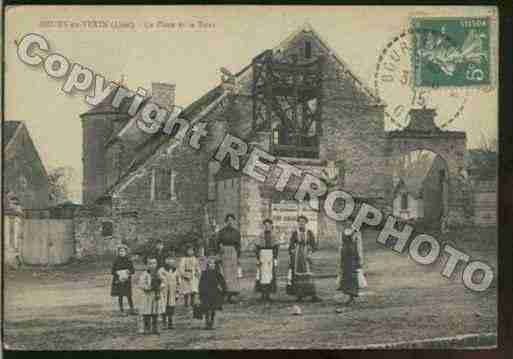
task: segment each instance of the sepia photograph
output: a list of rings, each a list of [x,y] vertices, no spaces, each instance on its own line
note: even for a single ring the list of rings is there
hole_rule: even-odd
[[[498,183],[499,13],[495,6],[142,6],[8,6],[4,17],[4,112],[2,120],[3,325],[2,348],[11,351],[115,350],[346,349],[496,349],[498,320]]]

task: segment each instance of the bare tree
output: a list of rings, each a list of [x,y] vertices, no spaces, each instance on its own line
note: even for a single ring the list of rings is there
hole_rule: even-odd
[[[48,176],[50,188],[50,194],[55,204],[59,204],[68,201],[72,200],[72,194],[70,189],[70,185],[75,177],[75,171],[72,167],[66,166],[60,166],[62,167],[51,168],[48,172]]]
[[[402,156],[396,160],[395,167],[395,175],[399,178],[414,177],[425,176],[428,171],[431,167],[436,154],[432,152],[425,150],[416,150]]]
[[[481,133],[481,139],[478,148],[486,152],[491,153],[496,153],[498,148],[498,144],[497,137],[495,136],[487,136],[483,133]]]

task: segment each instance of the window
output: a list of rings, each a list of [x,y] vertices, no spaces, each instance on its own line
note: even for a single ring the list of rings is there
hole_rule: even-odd
[[[280,129],[276,128],[274,129],[273,130],[273,144],[278,144],[279,142],[279,130]]]
[[[403,193],[401,196],[401,209],[405,210],[408,209],[408,195],[407,193]]]
[[[310,41],[305,41],[305,49],[304,47],[305,53],[305,57],[306,59],[310,59],[311,57],[311,45]]]
[[[155,168],[152,173],[151,194],[151,200],[172,200],[176,199],[176,187],[175,183],[176,177],[176,173],[169,169]]]
[[[176,172],[172,171],[170,171],[170,197],[173,201],[174,200],[177,198],[176,193],[176,187],[175,183],[176,179]]]
[[[5,226],[8,228],[8,233],[9,243],[8,243],[11,248],[14,248],[16,240],[15,239],[15,235],[16,235],[14,218],[12,217],[4,217],[4,219],[6,222]]]
[[[208,200],[215,200],[216,198],[216,184],[214,181],[210,181],[208,184]]]
[[[103,222],[102,223],[101,230],[103,238],[104,237],[109,237],[113,235],[113,223],[109,221],[105,221]]]

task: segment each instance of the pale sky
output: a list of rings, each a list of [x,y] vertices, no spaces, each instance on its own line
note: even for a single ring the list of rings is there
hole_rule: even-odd
[[[67,96],[61,89],[64,80],[50,78],[41,67],[32,68],[18,59],[14,42],[30,32],[42,35],[49,41],[51,49],[111,80],[119,80],[122,74],[126,76],[128,86],[134,90],[139,86],[150,90],[151,82],[168,82],[176,84],[176,104],[186,106],[220,82],[220,66],[237,72],[261,52],[275,46],[305,23],[309,23],[363,82],[373,89],[373,79],[379,53],[387,43],[405,29],[411,16],[489,16],[495,9],[491,7],[326,7],[299,6],[295,7],[231,6],[180,6],[158,7],[143,6],[123,7],[90,6],[86,7],[16,7],[6,11],[6,108],[5,119],[25,122],[46,167],[72,166],[79,175],[74,185],[75,199],[79,199],[82,167],[82,135],[79,115],[90,108],[84,99],[86,91]],[[464,93],[467,98],[462,116],[452,123],[448,129],[467,131],[467,147],[476,147],[481,136],[496,137],[497,127],[497,90],[486,91],[474,90]],[[40,22],[48,20],[82,21],[87,20],[132,21],[136,29],[90,28],[43,28]],[[159,21],[191,23],[196,25],[195,29],[146,28],[147,24]],[[212,25],[198,29],[198,21]],[[497,43],[497,38],[492,38],[492,45]]]

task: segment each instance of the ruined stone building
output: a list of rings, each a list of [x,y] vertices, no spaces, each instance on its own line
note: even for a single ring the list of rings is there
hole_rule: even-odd
[[[4,166],[2,174],[3,180],[3,216],[4,250],[6,263],[11,263],[20,259],[23,237],[24,209],[40,209],[49,207],[52,203],[47,172],[25,124],[19,121],[2,121],[3,148],[4,153],[3,162]]]
[[[19,121],[3,121],[3,137],[4,159],[3,188],[4,200],[15,197],[21,207],[29,209],[37,209],[46,208],[50,206],[52,202],[50,195],[48,175],[42,161],[25,124]]]
[[[275,48],[256,54],[252,62],[235,74],[228,74],[219,85],[184,109],[183,117],[189,121],[207,123],[208,136],[202,140],[200,151],[188,145],[188,138],[180,142],[161,132],[149,135],[139,130],[128,112],[131,101],[123,101],[117,110],[111,104],[114,92],[96,107],[81,115],[83,131],[83,199],[85,206],[76,219],[77,250],[84,255],[92,251],[102,252],[123,240],[131,245],[159,238],[172,241],[185,234],[204,236],[210,231],[213,223],[221,224],[226,213],[234,213],[237,218],[244,243],[248,244],[260,233],[262,219],[273,216],[273,204],[288,204],[300,180],[289,182],[288,191],[277,193],[273,190],[274,177],[262,183],[216,162],[213,156],[224,136],[229,133],[318,176],[334,163],[343,163],[339,170],[346,191],[391,213],[393,194],[391,167],[397,157],[416,149],[428,149],[440,155],[447,165],[448,195],[445,211],[454,223],[463,220],[461,196],[458,191],[459,172],[463,169],[466,133],[439,130],[434,123],[434,111],[423,109],[412,112],[410,125],[402,131],[385,132],[384,103],[355,76],[344,62],[311,27],[305,26],[292,34]],[[152,87],[152,101],[169,109],[173,108],[175,86],[156,82]],[[318,235],[322,240],[333,238],[335,227],[321,212],[318,216]]]

